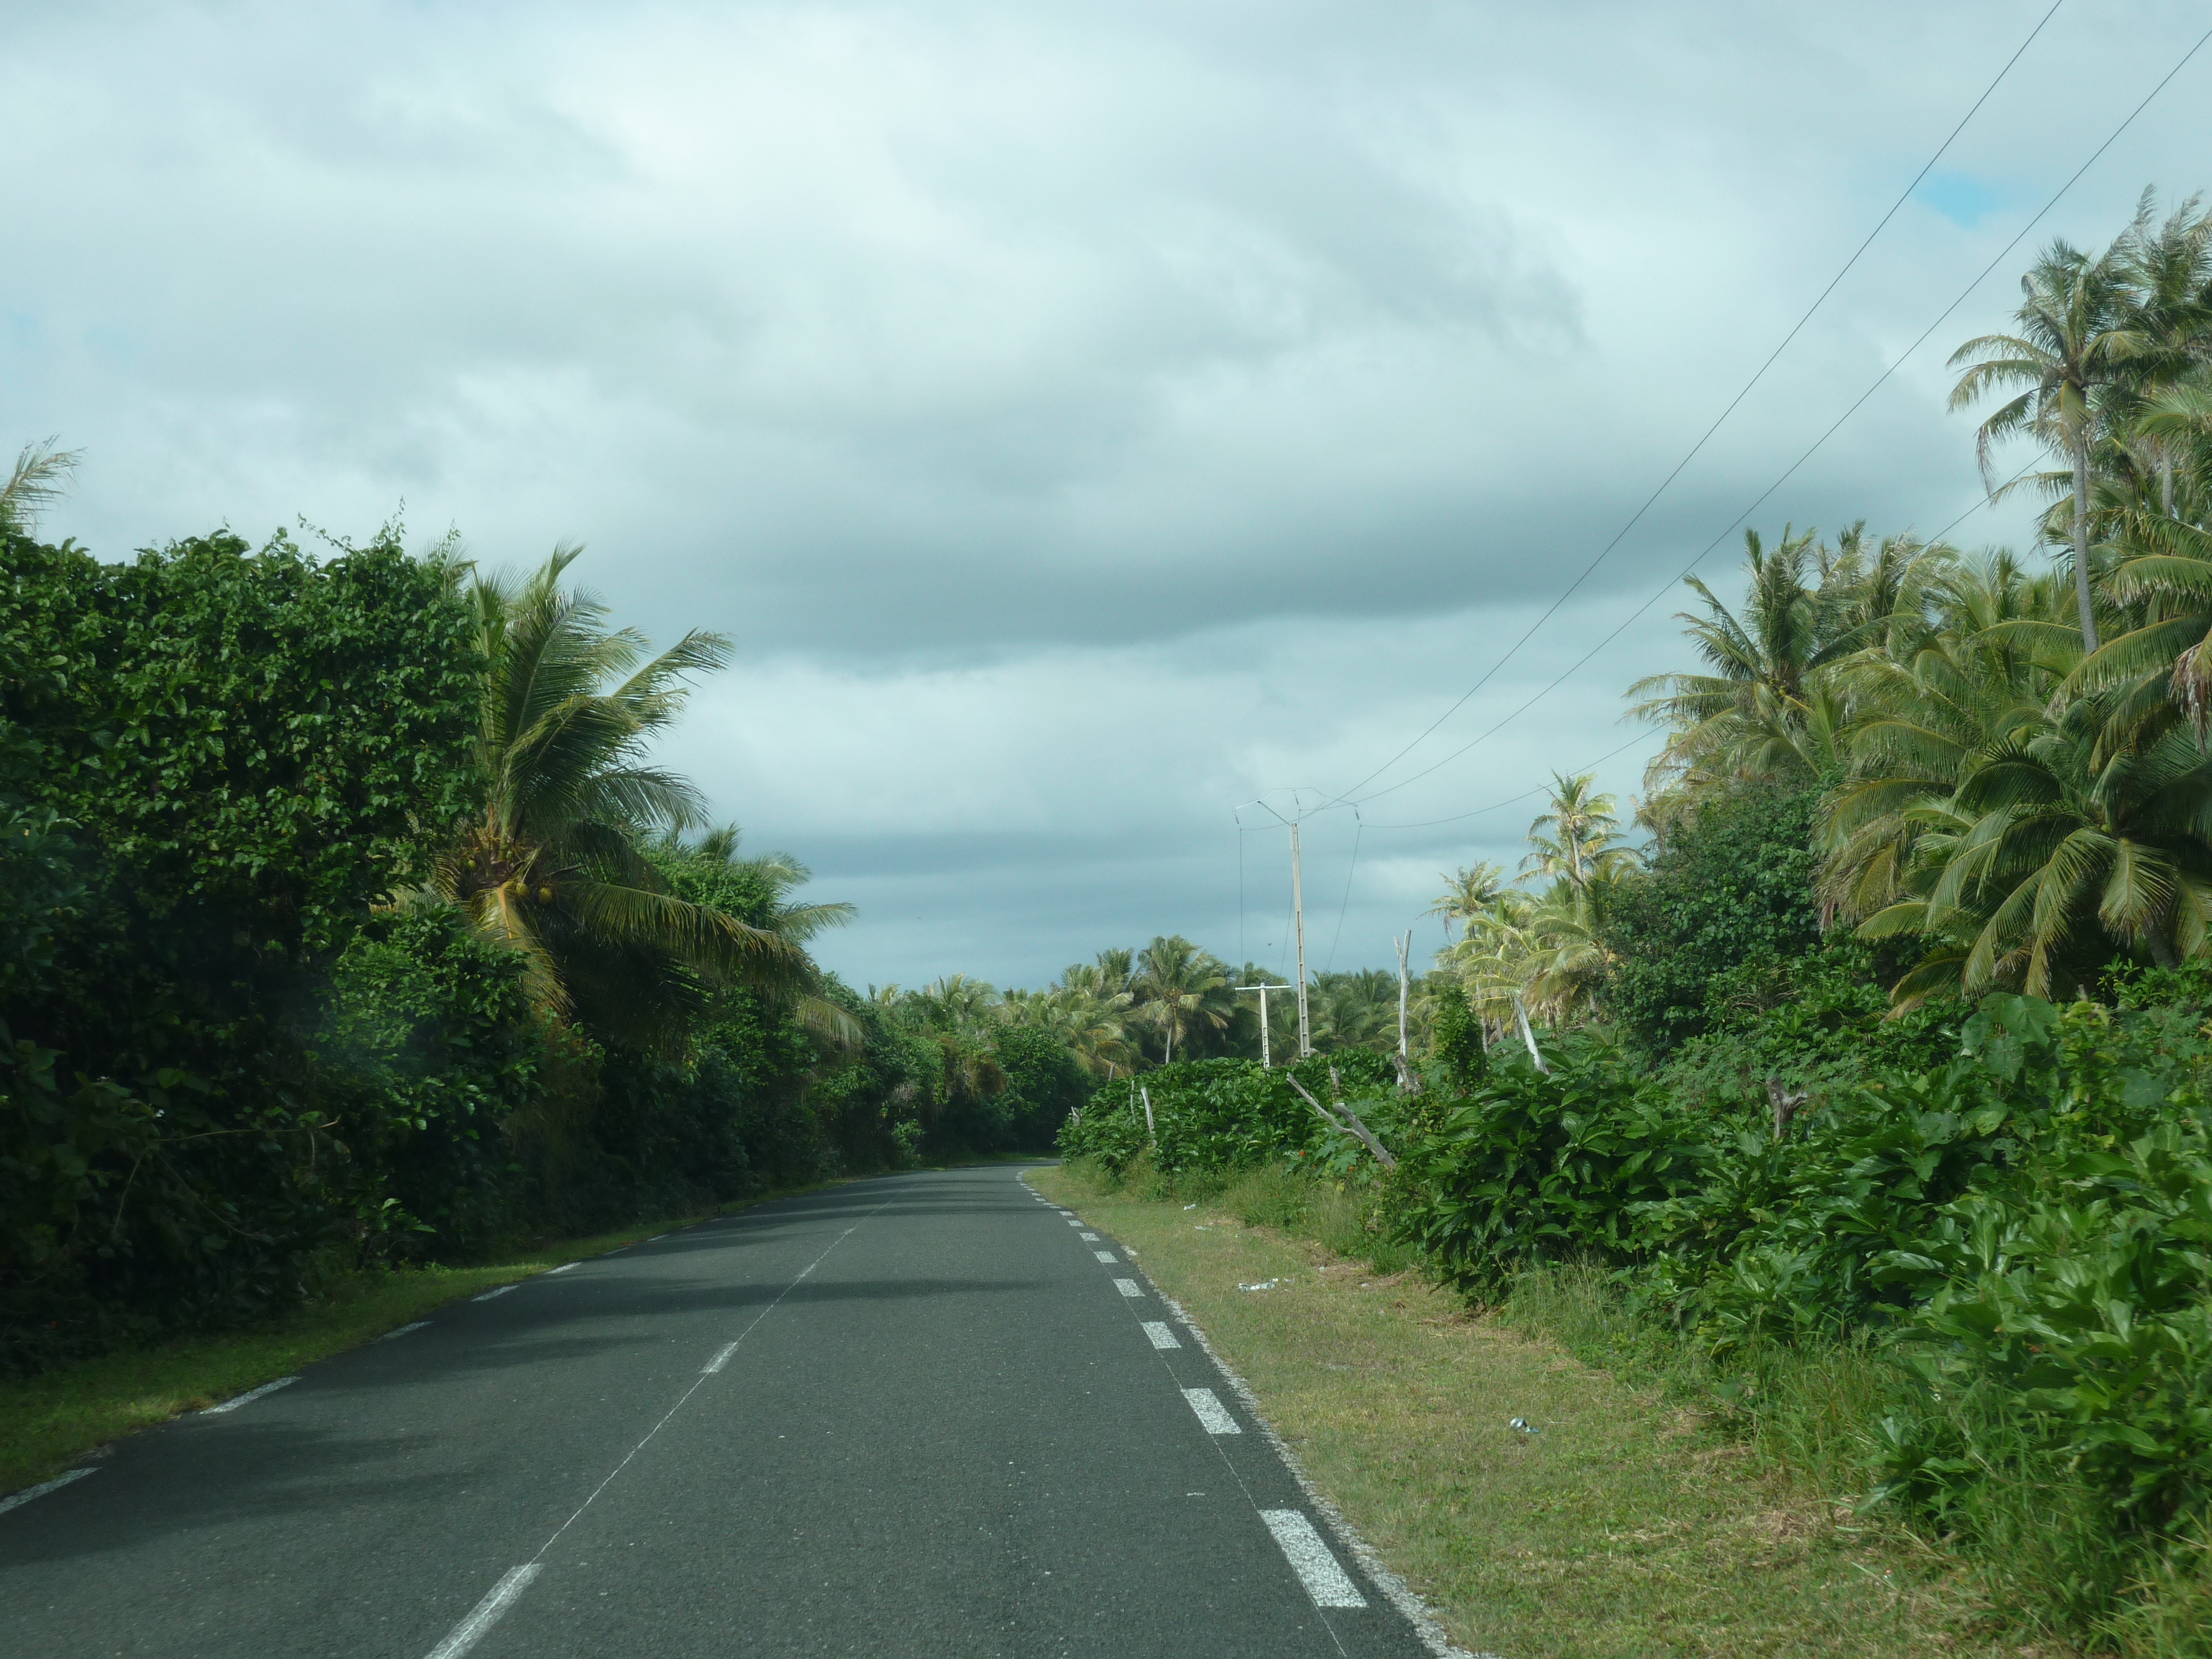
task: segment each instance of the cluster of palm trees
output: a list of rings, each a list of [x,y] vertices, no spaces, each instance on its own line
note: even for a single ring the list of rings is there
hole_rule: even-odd
[[[2212,220],[2194,198],[2161,220],[2147,194],[2132,223],[2101,253],[2055,242],[2025,276],[2014,329],[1961,345],[1953,407],[1985,406],[1977,447],[1993,495],[2039,492],[2039,533],[2051,565],[1850,529],[1833,540],[1788,529],[1772,547],[1747,534],[1747,595],[1735,608],[1692,579],[1700,609],[1681,617],[1701,665],[1632,687],[1636,713],[1669,728],[1635,820],[1657,845],[1719,794],[1753,784],[1816,791],[1820,907],[1828,924],[1912,945],[1918,958],[1893,988],[1899,1002],[2005,987],[2063,997],[2124,959],[2171,964],[2203,951],[2212,908]],[[1578,859],[1549,842],[1531,858],[1550,885],[1539,893],[1504,887],[1496,870],[1463,871],[1438,907],[1467,925],[1449,960],[1492,1018],[1514,994],[1554,1018],[1589,1006],[1603,979],[1602,908],[1608,882],[1633,878],[1633,857]],[[2046,459],[1999,483],[1991,467],[1996,446],[2031,441]],[[1583,809],[1565,779],[1552,817],[1563,823]],[[1538,832],[1557,843],[1570,832],[1540,819]],[[1618,829],[1606,800],[1601,833]]]
[[[1188,1059],[1194,1037],[1204,1050],[1216,1047],[1204,1039],[1231,1030],[1239,1009],[1229,966],[1180,935],[1157,937],[1143,950],[1113,949],[1100,952],[1092,963],[1073,964],[1051,985],[1038,992],[1014,988],[1002,994],[987,983],[955,973],[915,992],[889,986],[874,992],[878,1001],[917,1026],[987,1041],[994,1026],[1018,1025],[1047,1031],[1060,1040],[1085,1069],[1102,1078],[1126,1074],[1147,1064],[1172,1063],[1179,1047]]]
[[[1508,883],[1500,866],[1483,862],[1455,872],[1429,911],[1461,932],[1438,957],[1438,966],[1458,981],[1474,1010],[1494,1032],[1502,1034],[1520,1013],[1553,1024],[1592,1012],[1612,958],[1601,934],[1606,901],[1619,884],[1641,872],[1644,855],[1625,842],[1613,796],[1595,793],[1593,776],[1555,775],[1547,808],[1531,824],[1519,878],[1532,886]]]
[[[1296,1057],[1297,1028],[1292,986],[1280,975],[1251,963],[1237,969],[1180,935],[1157,937],[1142,950],[1117,948],[1099,951],[1091,962],[1072,964],[1043,989],[998,989],[957,973],[914,991],[890,985],[872,992],[878,1003],[912,1026],[957,1040],[965,1051],[987,1057],[994,1033],[1014,1026],[1049,1032],[1094,1076],[1107,1079],[1182,1060],[1228,1055],[1258,1060],[1265,1048],[1279,1060]],[[1310,1030],[1316,1050],[1395,1047],[1398,984],[1394,973],[1372,969],[1316,975],[1309,981]],[[1263,983],[1284,994],[1268,997],[1269,1043],[1261,1042],[1259,999],[1248,989]]]

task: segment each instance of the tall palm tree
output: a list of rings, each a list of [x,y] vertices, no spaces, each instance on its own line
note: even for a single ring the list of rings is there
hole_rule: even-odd
[[[484,814],[436,862],[432,885],[481,930],[524,953],[540,1004],[556,1013],[574,1012],[612,1036],[643,1042],[667,1041],[702,1005],[703,982],[729,979],[779,991],[809,985],[811,968],[798,942],[672,893],[642,849],[651,839],[694,822],[701,803],[691,784],[650,762],[650,744],[682,709],[688,675],[720,666],[727,647],[718,636],[696,631],[656,657],[635,630],[605,628],[605,607],[591,596],[563,590],[560,578],[581,550],[565,546],[522,583],[479,578],[472,591],[484,677],[477,749],[486,786]]]
[[[1601,872],[1632,866],[1639,861],[1634,851],[1621,844],[1616,801],[1612,795],[1595,793],[1592,775],[1569,775],[1554,774],[1553,793],[1547,811],[1532,821],[1528,837],[1533,851],[1522,861],[1523,872],[1564,878],[1579,888]]]
[[[1158,937],[1138,956],[1135,985],[1142,1013],[1162,1029],[1165,1036],[1165,1063],[1172,1063],[1176,1040],[1195,1028],[1225,1029],[1234,1012],[1224,965],[1180,935]]]
[[[2015,314],[2017,333],[1980,336],[1959,347],[1948,362],[1969,366],[1950,394],[1951,408],[1966,408],[1992,392],[2019,390],[1984,420],[1977,433],[1977,453],[1986,483],[1993,479],[1990,452],[1996,442],[2015,434],[2027,434],[2068,461],[2072,475],[2070,530],[2080,625],[2085,652],[2094,653],[2100,643],[2094,603],[2090,550],[2092,450],[2109,425],[2111,392],[2126,381],[2130,364],[2149,344],[2129,290],[2129,246],[2124,239],[2095,258],[2063,241],[2053,241],[2021,281],[2024,300]]]
[[[1424,914],[1444,918],[1448,941],[1451,926],[1456,921],[1463,930],[1492,906],[1506,886],[1503,867],[1486,862],[1481,862],[1460,869],[1449,877],[1439,875],[1446,888]]]

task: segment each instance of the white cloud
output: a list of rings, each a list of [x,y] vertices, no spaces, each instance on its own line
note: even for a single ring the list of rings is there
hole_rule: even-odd
[[[213,524],[372,526],[404,499],[418,530],[459,523],[487,562],[532,560],[568,535],[593,544],[580,574],[658,637],[710,625],[739,638],[744,665],[704,696],[678,751],[733,816],[814,861],[871,919],[830,952],[857,978],[1036,975],[1101,944],[1178,928],[1235,950],[1235,800],[1292,782],[1340,789],[1430,722],[1612,535],[1788,328],[2024,34],[2037,8],[1073,6],[359,4],[16,9],[0,79],[0,129],[24,200],[0,257],[0,420],[89,450],[80,494],[51,523],[108,553]],[[2183,5],[2062,10],[1944,162],[1703,455],[1529,648],[1421,752],[1434,756],[1497,720],[1645,601],[1812,442],[2148,90],[2200,27]],[[2205,61],[2188,69],[2058,211],[1754,520],[1938,526],[1976,500],[1968,423],[1943,412],[1943,350],[2003,313],[2014,271],[2046,234],[2109,237],[2147,179],[2178,196],[2200,182]],[[1466,811],[1615,746],[1620,686],[1668,660],[1664,602],[1516,727],[1375,808],[1408,822]],[[1378,961],[1437,865],[1510,854],[1519,806],[1457,826],[1364,832],[1339,960]],[[1349,818],[1316,824],[1316,865],[1351,857]],[[2019,515],[1983,513],[1961,532],[2018,535]]]

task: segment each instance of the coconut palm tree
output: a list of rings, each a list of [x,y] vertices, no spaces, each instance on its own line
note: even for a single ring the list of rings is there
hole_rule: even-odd
[[[1472,866],[1461,868],[1450,876],[1438,876],[1446,884],[1445,890],[1423,914],[1443,917],[1448,938],[1452,923],[1458,922],[1463,930],[1489,908],[1505,889],[1504,873],[1501,866],[1480,861]]]
[[[1195,1029],[1225,1030],[1234,1012],[1224,965],[1179,935],[1157,937],[1138,957],[1134,987],[1139,1012],[1163,1030],[1165,1039],[1164,1063],[1172,1063],[1176,1040]]]
[[[39,511],[59,498],[82,457],[82,451],[56,451],[52,438],[43,443],[25,445],[6,480],[0,483],[0,532],[27,533],[34,523]]]
[[[1827,919],[1860,921],[1903,896],[1914,846],[1924,823],[1917,810],[1953,793],[1982,756],[2043,726],[2056,689],[2079,659],[2079,634],[2064,620],[2069,600],[2056,578],[2031,576],[2012,555],[2002,553],[1960,563],[1940,585],[1941,625],[1908,657],[1869,651],[1835,670],[1836,681],[1856,711],[1849,729],[1844,779],[1824,801],[1820,842],[1826,856],[1818,885]]]
[[[483,932],[525,954],[539,1003],[555,1014],[574,1013],[608,1035],[639,1042],[668,1042],[702,1006],[706,984],[726,979],[783,992],[811,985],[811,966],[796,940],[673,893],[642,848],[653,838],[682,829],[698,817],[699,798],[689,782],[651,763],[650,744],[681,710],[690,675],[721,665],[727,647],[718,636],[696,631],[656,657],[635,629],[607,630],[605,606],[591,596],[563,590],[560,578],[581,550],[565,546],[522,583],[479,578],[471,591],[484,671],[477,750],[487,786],[483,814],[436,861],[432,886]]]
[[[2094,653],[2100,644],[2091,568],[2091,457],[2098,440],[2110,429],[2113,392],[2127,382],[2132,362],[2150,348],[2130,289],[2130,246],[2124,238],[2095,258],[2063,241],[2053,241],[2022,280],[2023,302],[2015,313],[2017,333],[1980,336],[1960,347],[1948,362],[1969,366],[1950,394],[1950,407],[1964,409],[1993,392],[2018,391],[1983,421],[1977,433],[1977,453],[1986,483],[1993,479],[1990,453],[1996,441],[2027,434],[2066,460],[2071,469],[2070,534],[2079,621],[2085,652]]]
[[[1576,886],[1583,885],[1600,874],[1636,866],[1641,860],[1634,851],[1622,844],[1614,797],[1595,793],[1594,776],[1554,775],[1553,793],[1547,811],[1532,821],[1528,837],[1533,851],[1522,860],[1522,872],[1565,879]]]
[[[810,869],[787,853],[744,855],[740,826],[728,823],[689,839],[671,830],[653,848],[653,860],[680,896],[769,932],[799,948],[825,929],[848,925],[857,917],[857,908],[848,902],[800,903],[791,896],[812,878]],[[801,1024],[841,1047],[851,1048],[861,1042],[861,1029],[842,1006],[813,990],[798,989],[788,1005]]]
[[[1859,930],[1868,939],[1913,933],[1933,941],[1929,954],[1893,993],[1904,1003],[1946,989],[1972,995],[1995,986],[2016,986],[2037,996],[2060,997],[2084,985],[2115,956],[2137,951],[2166,966],[2202,950],[2212,915],[2212,849],[2203,833],[2212,820],[2212,757],[2179,729],[2138,750],[2103,753],[2105,713],[2095,696],[2083,696],[2035,728],[2020,729],[1975,755],[1954,792],[1911,810],[1921,823],[1905,880],[1911,894],[1872,915]]]
[[[1126,1028],[1130,1000],[1127,992],[1104,998],[1082,989],[1056,987],[1037,993],[1009,991],[1001,1006],[1002,1016],[1011,1021],[1049,1032],[1065,1044],[1081,1066],[1096,1074],[1110,1076],[1132,1069],[1137,1055]]]

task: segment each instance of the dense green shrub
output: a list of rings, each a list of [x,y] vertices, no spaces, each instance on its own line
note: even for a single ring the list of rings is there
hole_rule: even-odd
[[[1107,1082],[1060,1131],[1059,1145],[1065,1154],[1095,1158],[1103,1167],[1118,1173],[1148,1148],[1153,1166],[1170,1174],[1241,1169],[1289,1159],[1315,1161],[1334,1156],[1346,1137],[1334,1133],[1291,1085],[1291,1075],[1323,1102],[1329,1102],[1341,1085],[1364,1118],[1380,1109],[1380,1123],[1395,1127],[1397,1107],[1391,1097],[1392,1066],[1385,1057],[1372,1051],[1348,1049],[1270,1069],[1247,1060],[1220,1059],[1177,1062],[1133,1079]],[[1149,1097],[1152,1121],[1149,1130],[1144,1103]]]
[[[1603,939],[1614,958],[1602,997],[1607,1012],[1638,1041],[1661,1055],[1710,1028],[1733,1000],[1758,994],[1760,981],[1818,945],[1820,934],[1811,879],[1817,861],[1809,846],[1817,793],[1748,786],[1712,800],[1668,836],[1653,854],[1646,877],[1623,884],[1608,899],[1602,921]]]

